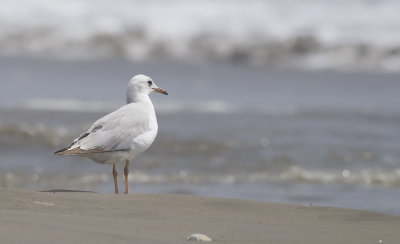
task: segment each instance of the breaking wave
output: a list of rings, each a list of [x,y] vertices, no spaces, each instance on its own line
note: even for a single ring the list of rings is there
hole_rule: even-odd
[[[10,107],[0,108],[0,113],[3,113],[3,118],[0,122],[0,138],[7,138],[25,143],[31,142],[49,146],[57,146],[66,145],[83,131],[87,129],[90,125],[89,123],[118,107],[118,105],[114,104],[99,102],[92,102],[76,100],[66,100],[36,99],[28,102],[17,107]],[[235,106],[223,101],[205,101],[196,103],[167,103],[157,104],[157,113],[161,116],[189,116],[192,114],[201,114],[205,116],[223,115],[230,116],[237,118],[244,116],[254,116],[258,119],[286,117],[299,118],[303,117],[321,119],[329,119],[335,117],[339,117],[352,118],[356,120],[388,122],[397,121],[400,117],[399,113],[387,113],[383,111],[375,110],[367,110],[361,109],[357,110],[313,109],[284,109],[250,108]],[[79,118],[87,115],[87,119],[79,120],[76,122],[67,122],[63,121],[59,114],[68,115],[72,118]],[[32,120],[31,116],[38,112],[43,118],[39,120]],[[24,116],[23,120],[18,119],[20,115]],[[7,117],[12,120],[3,119]]]
[[[192,113],[205,113],[228,114],[253,113],[277,116],[312,115],[347,115],[377,117],[397,117],[400,115],[391,111],[386,111],[381,109],[353,108],[344,109],[331,107],[332,108],[297,108],[289,106],[276,107],[272,106],[267,106],[263,104],[259,106],[244,104],[233,103],[229,101],[217,100],[205,100],[201,101],[188,102],[176,101],[164,101],[161,103],[154,102],[157,114],[168,114],[183,113],[187,112]],[[11,111],[11,110],[20,111],[29,110],[27,111],[67,112],[104,113],[108,113],[122,106],[124,104],[98,101],[90,101],[75,99],[57,99],[37,98],[28,100],[17,105],[5,106],[0,106],[0,110]]]
[[[6,2],[0,10],[0,54],[13,56],[17,55],[71,59],[110,58],[123,58],[140,61],[165,58],[185,61],[189,60],[202,61],[209,60],[235,62],[285,68],[359,70],[376,69],[397,71],[400,67],[400,35],[397,31],[400,27],[399,2],[394,0],[384,1],[357,0],[353,1],[320,1],[316,0],[300,1],[270,1],[256,0],[244,2],[240,0],[228,1],[189,1],[177,0],[165,2],[158,0],[144,2],[139,0],[97,1],[40,1],[19,0]]]
[[[109,112],[122,105],[120,104],[113,104],[109,102],[92,101],[88,101],[69,99],[31,99],[22,104],[17,108],[22,109],[48,111],[84,112]],[[228,113],[240,111],[240,107],[231,105],[227,102],[223,101],[210,100],[201,102],[193,103],[164,102],[156,105],[157,109],[157,112],[165,114],[168,113],[174,113],[186,111],[212,113]]]
[[[79,135],[79,132],[60,126],[58,127],[53,127],[47,126],[42,123],[9,123],[0,123],[0,137],[4,137],[11,138],[16,141],[27,143],[30,141],[34,142],[36,144],[41,144],[49,146],[59,146],[68,143],[69,140],[71,140],[71,135]]]
[[[156,174],[148,173],[141,171],[136,171],[130,174],[129,180],[135,183],[158,184],[191,184],[195,185],[210,184],[232,185],[239,184],[260,184],[278,182],[313,184],[317,183],[334,183],[358,185],[375,186],[396,187],[400,186],[400,169],[390,170],[391,171],[381,170],[370,170],[366,169],[354,172],[347,169],[339,171],[317,170],[310,170],[297,166],[291,166],[286,170],[279,173],[260,172],[249,174],[200,174],[192,173],[182,170],[176,173]],[[23,187],[29,185],[35,184],[46,187],[53,187],[62,184],[84,187],[88,187],[108,182],[112,180],[108,174],[94,174],[67,176],[68,175],[49,175],[38,173],[30,175],[12,172],[7,172],[0,175],[0,187]]]

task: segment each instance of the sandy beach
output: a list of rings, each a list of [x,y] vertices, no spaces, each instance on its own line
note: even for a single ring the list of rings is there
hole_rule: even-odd
[[[150,194],[115,195],[59,190],[44,192],[14,189],[0,189],[0,234],[2,243],[163,243],[188,243],[186,237],[193,233],[202,233],[212,238],[214,243],[301,243],[397,243],[399,238],[400,218],[372,212],[326,207],[308,206],[240,200],[212,198],[188,195]]]

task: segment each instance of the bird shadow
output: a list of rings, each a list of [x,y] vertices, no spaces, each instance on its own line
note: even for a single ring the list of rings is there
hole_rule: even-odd
[[[76,190],[60,189],[52,189],[48,190],[43,190],[39,192],[47,192],[56,193],[65,192],[63,193],[67,192],[82,193],[95,193],[97,192],[89,191]]]

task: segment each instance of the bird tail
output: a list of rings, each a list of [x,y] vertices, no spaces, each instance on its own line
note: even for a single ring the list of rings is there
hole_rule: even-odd
[[[54,154],[61,155],[66,155],[69,148],[69,147],[65,148],[59,150],[55,152],[54,153]]]
[[[108,152],[101,149],[102,148],[97,148],[85,150],[80,148],[80,147],[69,147],[62,149],[55,152],[55,154],[60,155],[79,155],[97,153],[101,153]]]

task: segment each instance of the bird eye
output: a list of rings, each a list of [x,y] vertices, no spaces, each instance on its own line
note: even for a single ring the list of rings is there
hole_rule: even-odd
[[[150,86],[154,83],[150,80],[148,82],[149,87]]]

